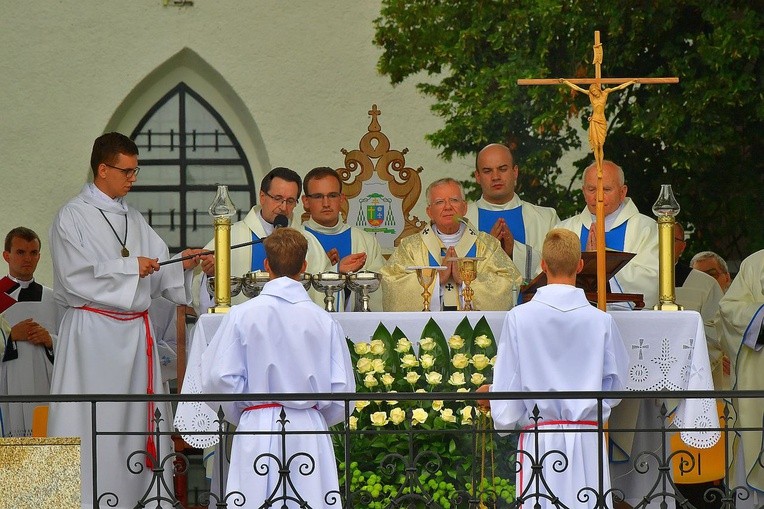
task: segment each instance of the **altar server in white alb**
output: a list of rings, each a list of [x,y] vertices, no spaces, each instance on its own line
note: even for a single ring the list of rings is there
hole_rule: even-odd
[[[470,286],[474,292],[473,303],[479,310],[507,310],[513,305],[513,286],[516,290],[522,282],[522,277],[510,258],[502,249],[498,240],[486,233],[478,231],[471,223],[463,221],[467,206],[460,183],[452,178],[442,178],[430,184],[425,193],[428,205],[426,210],[431,222],[421,232],[404,238],[383,267],[382,272],[383,305],[385,311],[418,311],[422,309],[422,288],[417,279],[417,274],[408,268],[415,266],[443,266],[431,286],[432,297],[430,303],[430,311],[455,310],[463,305],[463,283],[458,268],[458,263],[452,258],[461,257],[478,257],[477,276]]]
[[[603,179],[606,246],[609,249],[637,254],[609,282],[612,293],[634,293],[644,295],[645,309],[651,309],[658,301],[658,233],[656,220],[640,213],[631,199],[626,197],[627,189],[623,169],[610,161],[603,161]],[[582,251],[595,251],[596,207],[597,174],[596,165],[592,164],[584,171],[583,193],[587,205],[579,214],[563,221],[559,226],[572,231],[580,237]],[[629,309],[633,305],[629,303],[608,304],[608,309]]]
[[[365,231],[359,228],[350,226],[341,219],[341,206],[348,201],[342,191],[342,183],[336,171],[328,167],[318,167],[311,170],[303,179],[304,194],[302,200],[305,209],[310,217],[302,224],[302,228],[315,236],[319,241],[337,272],[348,273],[364,270],[375,272],[379,272],[384,262],[381,248],[374,234]],[[339,295],[337,309],[353,311],[355,303],[348,288]],[[382,311],[382,290],[370,294],[370,307],[372,311]]]
[[[628,367],[628,355],[613,317],[591,306],[582,289],[575,287],[576,274],[583,268],[578,237],[564,229],[553,229],[547,235],[542,252],[542,268],[547,275],[548,285],[539,289],[531,301],[508,311],[499,342],[493,385],[480,387],[479,391],[504,392],[609,391],[624,390]],[[490,407],[496,429],[508,431],[518,426],[524,430],[520,437],[518,447],[529,455],[519,455],[521,467],[516,476],[517,496],[523,498],[523,508],[530,509],[538,502],[541,508],[554,508],[552,497],[559,497],[561,503],[574,508],[594,507],[598,500],[589,493],[588,502],[579,497],[584,487],[599,489],[599,454],[605,469],[603,476],[603,490],[608,491],[610,484],[606,447],[598,448],[598,432],[575,432],[593,429],[607,421],[612,407],[620,402],[616,399],[604,399],[603,404],[603,422],[598,422],[598,405],[595,399],[560,400],[543,399],[539,400],[490,400]],[[561,456],[553,454],[544,460],[541,473],[548,488],[542,483],[537,484],[531,466],[532,461],[540,461],[549,451],[560,451],[567,459],[567,467],[560,472],[553,465]],[[534,437],[535,422],[531,419],[535,406],[539,411],[538,428],[545,431]]]
[[[38,235],[30,228],[16,227],[6,235],[3,256],[8,265],[7,281],[16,287],[7,292],[9,298],[16,301],[2,315],[11,328],[4,339],[4,350],[0,364],[0,395],[32,395],[49,394],[53,365],[53,347],[58,327],[53,291],[34,280],[34,273],[40,258],[41,243]],[[32,416],[34,407],[43,403],[0,403],[0,421],[1,435],[7,437],[30,436],[32,431]]]
[[[302,181],[299,175],[291,169],[283,167],[276,167],[266,174],[261,181],[259,196],[260,205],[253,206],[243,219],[234,223],[231,227],[230,237],[232,245],[261,240],[272,233],[276,227],[276,217],[285,216],[288,224],[278,226],[291,226],[293,221],[293,212],[299,201]],[[231,275],[237,278],[251,271],[264,271],[264,263],[265,253],[263,245],[260,241],[250,246],[246,246],[232,250],[230,259]],[[198,313],[205,313],[212,304],[212,300],[207,290],[207,275],[214,275],[214,263],[203,262],[204,273],[198,273],[194,279],[194,307]],[[313,235],[307,232],[302,232],[308,241],[307,273],[318,273],[331,270],[331,265],[321,245]],[[316,303],[323,303],[324,294],[312,289],[308,292]],[[247,299],[244,293],[232,297],[232,304],[244,303]],[[213,239],[204,248],[210,250],[215,248]]]
[[[482,191],[481,198],[468,209],[467,216],[471,223],[477,226],[479,230],[490,234],[499,240],[504,250],[512,260],[527,282],[540,272],[541,249],[546,233],[561,220],[553,208],[539,206],[523,200],[515,192],[519,171],[518,167],[509,148],[501,144],[489,144],[479,152],[476,159],[475,178]]]
[[[147,223],[140,212],[128,206],[124,198],[136,181],[138,173],[138,149],[134,142],[120,133],[106,133],[95,140],[91,156],[93,182],[85,185],[79,195],[62,207],[54,219],[50,232],[56,302],[62,312],[51,387],[51,394],[145,394],[162,393],[160,363],[152,336],[148,310],[153,297],[163,296],[179,304],[190,303],[191,269],[198,263],[199,257],[160,267],[158,262],[169,259],[167,245]],[[160,445],[143,435],[125,436],[124,432],[145,433],[154,431],[153,419],[155,407],[162,411],[162,431],[169,431],[169,405],[148,403],[104,403],[97,406],[97,428],[103,432],[118,432],[119,436],[98,437],[98,495],[112,493],[119,499],[106,495],[110,507],[135,507],[152,481],[151,465],[158,465],[157,459],[138,454],[130,464],[145,463],[142,472],[137,475],[127,469],[128,456],[135,451],[148,450],[150,456],[158,451],[161,457],[172,451],[169,437],[163,437]],[[94,507],[93,492],[91,411],[89,403],[55,403],[50,406],[48,432],[50,436],[77,436],[81,438],[82,508]],[[198,254],[202,250],[184,250],[182,256]],[[167,471],[165,479],[171,484],[171,472]]]
[[[733,379],[733,390],[760,390],[764,385],[764,249],[752,254],[743,260],[738,273],[720,302],[721,332],[722,345],[729,354],[732,361]],[[764,412],[764,404],[760,398],[740,398],[733,401],[737,414],[737,420],[733,423],[735,428],[746,428],[760,430],[740,432],[735,434],[730,477],[738,482],[743,480],[756,489],[756,494],[759,498],[755,506],[760,507],[764,490],[764,470],[760,462],[762,435],[761,429]]]
[[[226,316],[202,357],[202,387],[204,393],[342,393],[355,391],[353,368],[343,331],[331,315],[313,303],[297,278],[306,268],[307,241],[297,230],[281,227],[265,240],[265,266],[271,278],[259,296],[232,308]],[[228,493],[239,491],[247,498],[243,507],[308,507],[315,507],[339,506],[337,467],[330,435],[321,433],[344,419],[345,409],[344,402],[309,399],[304,401],[250,401],[226,402],[222,404],[226,419],[236,425],[238,432],[266,432],[258,435],[237,434],[234,439],[227,485]],[[285,456],[282,447],[280,412],[286,412],[286,431],[299,433],[285,435]],[[280,469],[289,465],[288,480],[280,477]],[[286,489],[286,498],[275,486]],[[297,453],[307,454],[289,461]]]

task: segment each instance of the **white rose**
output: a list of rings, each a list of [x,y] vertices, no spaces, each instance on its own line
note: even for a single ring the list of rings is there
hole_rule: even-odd
[[[360,412],[370,404],[370,401],[359,400],[355,402],[355,408]]]
[[[473,373],[471,376],[470,381],[473,385],[478,386],[480,386],[485,382],[486,378],[483,374],[479,373]]]
[[[358,373],[363,374],[368,372],[372,370],[372,364],[370,359],[365,357],[361,357],[357,362],[357,369]]]
[[[385,426],[388,422],[387,413],[383,411],[378,411],[380,412],[375,412],[370,415],[371,423],[375,426]]]
[[[376,373],[381,373],[385,372],[385,368],[384,361],[381,359],[376,358],[378,359],[373,359],[371,362],[372,370]]]
[[[381,378],[382,383],[387,387],[389,387],[395,382],[395,378],[390,374],[388,373],[384,373]]]
[[[354,416],[350,416],[349,421],[349,429],[352,430],[356,430],[357,428],[357,426],[358,418]]]
[[[372,354],[376,355],[380,355],[384,353],[385,352],[385,348],[384,343],[382,340],[372,340],[370,343],[370,350]]]
[[[398,340],[395,350],[399,353],[406,353],[410,351],[412,346],[411,342],[406,338],[402,338]]]
[[[438,411],[439,411],[443,408],[444,402],[441,400],[433,400],[432,402],[432,406],[433,410]]]
[[[401,359],[401,366],[405,369],[410,369],[419,365],[419,362],[414,354],[405,354]]]
[[[420,358],[420,360],[419,360],[421,364],[424,369],[430,369],[434,365],[435,359],[431,354],[423,354]]]
[[[492,344],[492,340],[488,337],[485,335],[481,335],[475,338],[475,345],[481,348],[486,348]]]
[[[479,371],[485,369],[490,363],[490,359],[483,354],[476,354],[472,356],[471,361],[474,367]]]
[[[458,369],[463,369],[469,365],[469,357],[462,353],[458,353],[453,356],[451,363],[454,367]]]
[[[472,424],[472,413],[473,407],[471,406],[466,406],[460,410],[461,418],[461,424],[468,424],[466,425]]]
[[[405,418],[405,411],[398,407],[395,407],[390,412],[390,420],[393,424],[397,425],[403,422]]]
[[[427,383],[431,385],[437,385],[441,383],[442,381],[442,374],[437,372],[432,371],[434,372],[428,372],[425,376]]]
[[[436,344],[434,339],[430,337],[425,337],[420,340],[419,345],[420,349],[426,351],[430,351],[435,348]]]
[[[372,388],[378,386],[379,384],[378,380],[376,378],[373,373],[367,373],[364,379],[364,386],[368,388]]]
[[[408,383],[412,385],[416,384],[421,377],[422,376],[418,373],[413,371],[410,371],[406,373],[405,379]]]
[[[453,412],[453,410],[449,408],[444,408],[446,409],[441,410],[440,415],[442,419],[446,422],[455,423],[457,419]]]
[[[356,354],[360,355],[364,355],[368,353],[369,351],[369,343],[365,342],[360,342],[362,343],[355,343],[354,346],[354,350]]]
[[[449,385],[459,386],[464,385],[466,382],[465,377],[463,372],[455,372],[453,373],[452,373],[448,381]]]
[[[464,340],[461,336],[457,335],[454,335],[449,338],[448,343],[450,348],[454,350],[456,350],[461,349],[464,345]]]
[[[386,401],[386,403],[391,406],[397,405],[398,403],[398,401],[394,400],[390,400]],[[396,391],[392,390],[394,391],[389,391],[389,393],[397,393],[397,391]]]
[[[428,415],[427,411],[420,407],[416,409],[412,412],[412,425],[421,424],[426,422]]]
[[[493,356],[490,361],[491,366],[495,366],[497,358],[497,356]]]

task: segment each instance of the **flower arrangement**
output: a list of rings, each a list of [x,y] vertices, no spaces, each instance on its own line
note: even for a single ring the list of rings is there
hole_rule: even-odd
[[[434,500],[440,507],[451,508],[459,495],[474,497],[472,485],[479,485],[478,495],[489,502],[499,499],[512,500],[515,492],[509,482],[484,470],[476,473],[475,466],[481,464],[472,432],[480,419],[484,426],[488,418],[480,414],[472,402],[463,400],[396,400],[394,393],[439,392],[471,392],[485,383],[490,383],[496,356],[496,342],[487,321],[483,318],[473,328],[465,317],[448,341],[433,319],[426,324],[416,347],[397,327],[391,334],[381,323],[369,342],[348,342],[355,369],[358,397],[348,424],[350,429],[357,431],[351,437],[351,492],[360,494],[359,507],[387,507],[390,502],[401,497],[413,497],[418,500]],[[337,440],[337,457],[344,457],[343,440]],[[416,477],[411,477],[406,468],[413,466],[420,472]],[[345,483],[345,467],[342,463],[340,482]]]

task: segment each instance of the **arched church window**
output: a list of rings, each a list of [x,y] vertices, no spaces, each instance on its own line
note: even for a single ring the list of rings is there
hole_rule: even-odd
[[[139,149],[140,176],[127,198],[130,204],[141,212],[147,221],[169,246],[171,252],[179,252],[182,248],[204,246],[214,235],[208,208],[214,197],[218,182],[227,184],[232,198],[239,211],[239,220],[256,201],[254,181],[250,165],[237,139],[220,114],[206,101],[182,81],[157,102],[143,117],[131,135]]]

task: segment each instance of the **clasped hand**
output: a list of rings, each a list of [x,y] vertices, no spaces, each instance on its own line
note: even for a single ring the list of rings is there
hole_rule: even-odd
[[[446,267],[445,269],[439,271],[440,280],[441,284],[447,282],[451,277],[457,285],[462,285],[462,279],[458,267],[458,263],[456,260],[446,261],[444,260],[451,258],[457,258],[458,256],[453,246],[450,246],[446,252],[442,265]]]

